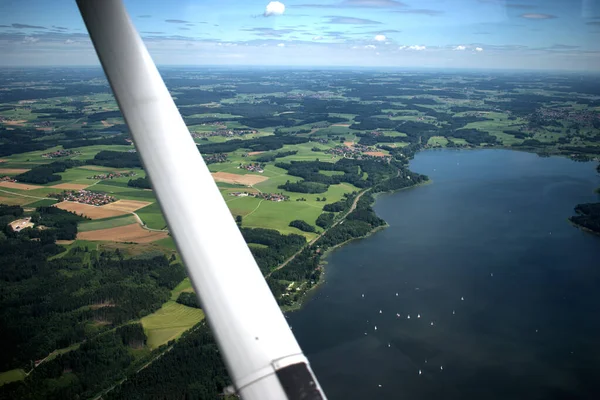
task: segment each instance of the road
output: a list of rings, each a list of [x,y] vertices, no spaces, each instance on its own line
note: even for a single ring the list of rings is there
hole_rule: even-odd
[[[355,210],[357,203],[362,196],[364,194],[372,188],[370,188],[361,192],[357,195],[348,211],[329,228],[325,230],[312,240],[305,246],[304,246],[267,275],[266,274],[265,279],[269,278],[274,272],[279,270],[283,268],[290,262],[307,247],[309,247],[315,243],[319,239],[330,229],[339,224],[343,222],[350,213]]]

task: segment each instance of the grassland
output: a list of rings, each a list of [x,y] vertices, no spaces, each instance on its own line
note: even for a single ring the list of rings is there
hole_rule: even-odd
[[[153,349],[171,340],[175,340],[184,332],[199,322],[204,318],[204,314],[202,310],[182,305],[171,300],[166,303],[156,312],[141,319],[144,331],[148,338],[147,343],[150,348]]]
[[[17,381],[25,379],[27,375],[23,369],[14,369],[4,372],[0,373],[0,386],[1,386],[8,383]]]

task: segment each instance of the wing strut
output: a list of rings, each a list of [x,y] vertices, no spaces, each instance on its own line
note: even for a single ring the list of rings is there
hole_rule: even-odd
[[[76,0],[98,56],[132,136],[170,230],[216,338],[230,375],[239,394],[246,400],[287,399],[325,399],[322,390],[261,273],[192,138],[155,65],[120,0]]]

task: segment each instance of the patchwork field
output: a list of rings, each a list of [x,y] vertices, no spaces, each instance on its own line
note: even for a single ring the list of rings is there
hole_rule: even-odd
[[[102,208],[112,210],[118,210],[128,212],[132,212],[145,207],[153,203],[150,202],[131,200],[124,200],[122,199],[115,202],[104,205]]]
[[[74,202],[66,201],[58,203],[55,206],[64,210],[76,213],[77,214],[82,214],[89,218],[94,219],[100,219],[112,217],[127,214],[128,212],[120,210],[114,209],[106,209],[105,206],[95,206]]]
[[[61,183],[63,184],[53,185],[52,188],[67,190],[81,190],[86,189],[86,188],[91,185],[82,184],[66,183]]]
[[[141,243],[146,243],[167,238],[169,233],[165,232],[149,231],[142,228],[137,222],[132,224],[105,229],[103,229],[81,232],[78,233],[77,240],[100,241],[126,242]]]
[[[264,176],[255,175],[251,174],[240,175],[236,174],[221,172],[212,173],[213,178],[218,182],[233,183],[241,184],[251,186],[264,181],[268,180],[268,178]]]

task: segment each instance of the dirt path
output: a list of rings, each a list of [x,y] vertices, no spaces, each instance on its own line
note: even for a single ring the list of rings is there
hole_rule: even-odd
[[[299,254],[307,247],[312,245],[333,227],[343,222],[350,213],[355,210],[357,203],[362,196],[372,188],[369,188],[359,193],[353,202],[349,210],[337,221],[329,228],[325,230],[315,238],[309,242],[306,246],[304,246],[267,275],[266,274],[265,279],[269,278],[274,272],[279,270],[283,268],[295,258]]]
[[[145,229],[149,231],[158,232],[169,232],[168,229],[155,229],[147,227],[147,225],[145,225],[140,217],[135,212],[131,212],[132,215],[134,215],[137,221],[143,229]]]

